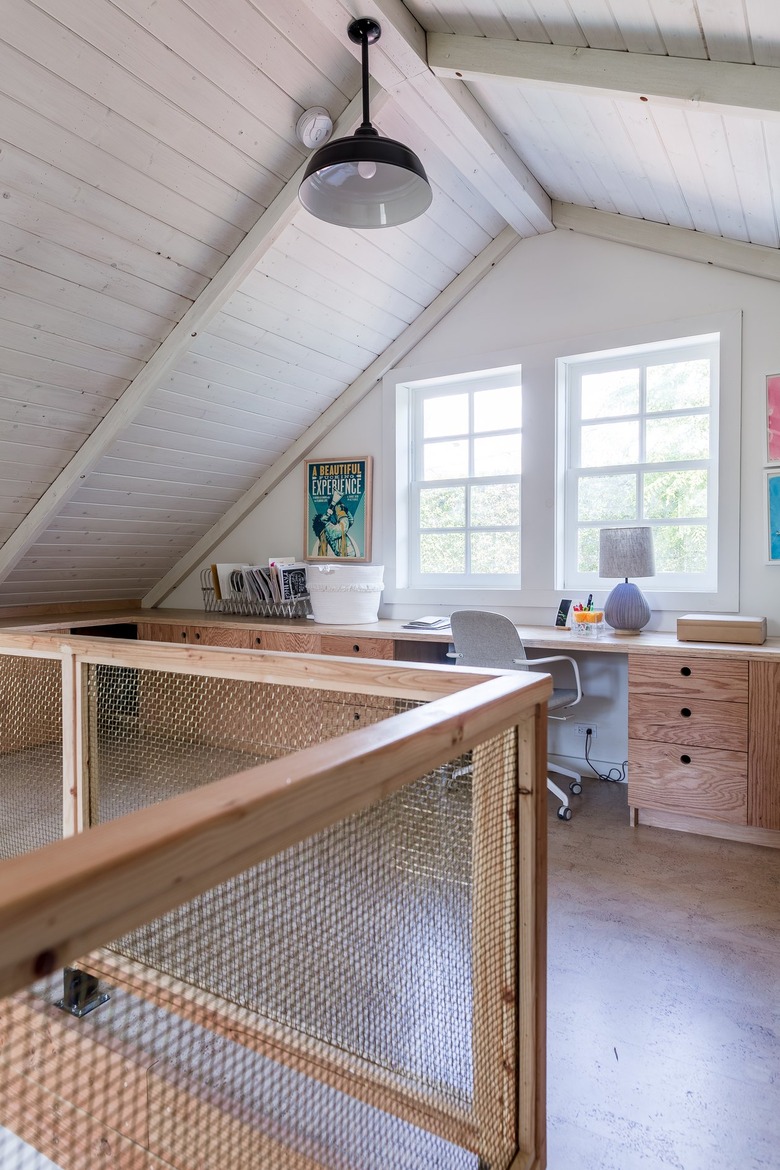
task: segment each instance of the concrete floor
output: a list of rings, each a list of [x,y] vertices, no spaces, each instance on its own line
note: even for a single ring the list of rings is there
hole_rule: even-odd
[[[0,1166],[9,1170],[60,1170],[57,1166],[46,1157],[22,1141],[14,1134],[0,1126]]]
[[[626,786],[586,780],[583,796],[573,799],[574,817],[567,825],[556,820],[550,799],[550,851],[548,1097],[548,1166],[550,1170],[772,1170],[780,1168],[780,851],[656,829],[628,827]]]

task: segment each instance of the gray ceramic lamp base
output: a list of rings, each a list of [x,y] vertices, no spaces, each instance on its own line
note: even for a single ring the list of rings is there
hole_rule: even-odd
[[[612,627],[616,635],[626,636],[639,634],[650,619],[651,611],[648,603],[641,591],[634,583],[626,581],[615,586],[607,598],[604,608],[604,617],[607,624]]]

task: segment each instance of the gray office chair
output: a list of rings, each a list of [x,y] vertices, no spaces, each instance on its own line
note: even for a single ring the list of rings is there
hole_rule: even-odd
[[[456,660],[458,665],[498,669],[544,669],[544,665],[556,662],[569,662],[573,674],[574,688],[555,688],[548,704],[548,712],[563,711],[580,702],[582,695],[578,665],[572,657],[561,655],[528,659],[520,635],[511,620],[498,613],[480,610],[460,610],[451,614],[451,626],[454,648],[448,655]],[[568,795],[547,776],[547,786],[561,802],[557,815],[561,820],[569,821],[572,814]],[[582,778],[579,773],[554,763],[548,757],[548,770],[571,778],[569,788],[572,793],[579,794],[582,790]],[[566,717],[550,715],[554,718]]]

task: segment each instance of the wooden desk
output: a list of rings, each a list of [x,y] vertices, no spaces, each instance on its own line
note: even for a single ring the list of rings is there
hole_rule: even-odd
[[[323,635],[343,638],[366,637],[416,652],[415,647],[427,647],[432,658],[442,646],[445,652],[453,637],[448,631],[407,630],[403,621],[385,619],[361,625],[318,624],[308,619],[277,619],[209,613],[202,610],[146,609],[129,609],[110,613],[86,612],[77,615],[0,619],[0,629],[36,631],[67,629],[76,633],[101,627],[107,630],[114,625],[133,625],[145,632],[157,631],[152,640],[159,640],[162,629],[176,633],[172,641],[187,641],[200,630],[201,638],[212,637],[216,644],[230,644],[228,639],[235,638],[237,644],[249,643],[248,632],[304,635],[315,639]],[[531,625],[518,625],[517,629],[528,647],[562,652],[566,649],[591,652],[627,654],[629,658],[664,653],[713,657],[737,660],[780,660],[780,638],[768,638],[763,646],[733,645],[717,643],[679,642],[672,632],[646,632],[629,638],[609,633],[594,641],[576,638],[567,630]]]
[[[780,748],[774,731],[780,720],[780,639],[771,639],[762,646],[678,642],[674,634],[651,632],[628,638],[609,633],[594,641],[575,638],[568,631],[536,627],[517,627],[527,648],[561,653],[580,652],[627,655],[629,667],[629,799],[632,821],[780,847]],[[451,633],[404,630],[404,622],[387,620],[356,627],[318,625],[309,621],[258,620],[217,615],[181,614],[177,623],[158,625],[156,620],[139,624],[139,636],[179,641],[402,660],[446,662]]]
[[[678,642],[673,633],[646,632],[629,638],[608,634],[595,641],[574,638],[569,631],[533,626],[517,626],[528,648],[562,653],[579,652],[627,655],[629,686],[629,801],[633,821],[780,847],[780,747],[776,730],[780,724],[780,638],[771,638],[762,646]],[[0,626],[9,629],[109,632],[112,626],[134,623],[141,639],[240,648],[445,663],[451,633],[406,630],[402,621],[385,620],[360,626],[321,625],[305,619],[263,619],[193,611],[135,610],[106,613],[9,620]]]

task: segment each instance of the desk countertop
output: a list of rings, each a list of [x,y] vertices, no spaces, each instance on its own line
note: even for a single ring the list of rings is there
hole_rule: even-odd
[[[357,625],[320,624],[307,619],[274,619],[213,613],[195,610],[129,608],[124,610],[85,612],[0,618],[0,629],[9,632],[42,632],[66,629],[78,632],[79,628],[141,622],[206,626],[249,627],[350,636],[354,634],[403,641],[449,643],[453,638],[448,630],[427,631],[405,629],[403,620],[382,619],[376,622]],[[635,655],[658,653],[713,655],[723,658],[775,658],[780,656],[780,638],[768,638],[762,646],[711,642],[680,642],[672,632],[647,631],[629,637],[608,633],[593,641],[573,637],[570,631],[552,627],[517,625],[520,634],[527,647],[567,653],[578,651]]]

